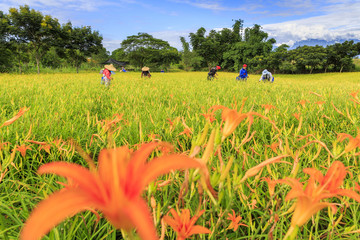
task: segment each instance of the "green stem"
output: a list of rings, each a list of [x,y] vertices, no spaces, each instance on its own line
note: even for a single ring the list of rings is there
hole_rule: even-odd
[[[290,227],[286,234],[284,238],[286,240],[294,240],[296,238],[298,230],[299,230],[299,227],[297,226],[293,227],[295,226],[290,226]]]

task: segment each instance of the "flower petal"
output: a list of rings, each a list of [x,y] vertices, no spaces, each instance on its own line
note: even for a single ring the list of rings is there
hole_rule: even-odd
[[[168,173],[171,170],[183,169],[194,168],[201,168],[202,166],[200,162],[195,159],[188,157],[184,155],[180,155],[172,154],[174,155],[169,155],[163,156],[159,158],[154,159],[146,165],[146,169],[143,174],[142,178],[142,182],[141,189],[142,189],[150,182],[155,179],[160,175]]]
[[[211,231],[205,227],[197,225],[195,226],[193,226],[187,236],[190,236],[194,234],[207,234],[211,233]]]
[[[140,198],[130,203],[129,203],[124,211],[130,221],[137,227],[137,231],[140,236],[142,240],[154,240],[158,239],[156,232],[156,230],[152,221],[151,214],[150,215],[149,209],[145,202],[141,199]]]
[[[73,189],[57,192],[51,195],[46,199],[40,202],[27,220],[21,233],[21,240],[36,240],[40,239],[43,235],[47,234],[53,227],[60,223],[68,217],[72,216],[79,212],[83,211],[90,207],[94,207],[88,197],[79,189]]]
[[[102,192],[101,185],[92,173],[87,169],[77,164],[65,162],[53,162],[41,166],[38,170],[39,174],[51,173],[68,178],[69,178],[82,189],[89,194],[95,198],[100,200],[99,192]]]

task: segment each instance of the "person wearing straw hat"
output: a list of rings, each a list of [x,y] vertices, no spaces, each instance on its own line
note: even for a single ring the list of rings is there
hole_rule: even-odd
[[[111,65],[105,65],[104,68],[103,73],[103,77],[105,82],[105,86],[108,87],[110,86],[110,82],[112,79],[111,75],[112,73],[110,72],[116,71],[116,68],[112,65],[114,64],[109,64]]]
[[[150,80],[151,75],[149,69],[150,71],[150,68],[145,66],[142,68],[141,79],[144,75],[144,77],[148,77]]]

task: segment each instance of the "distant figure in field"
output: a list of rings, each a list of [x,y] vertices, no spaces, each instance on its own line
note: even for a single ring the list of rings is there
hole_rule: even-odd
[[[164,71],[165,70],[161,69],[161,73],[164,73]]]
[[[103,77],[105,84],[106,87],[110,87],[111,80],[114,79],[110,76],[113,74],[111,73],[116,71],[116,68],[111,64],[109,65],[105,65],[104,68],[103,73]]]
[[[259,82],[263,81],[267,81],[266,80],[272,83],[274,82],[274,78],[271,73],[272,72],[269,72],[266,68],[262,73],[261,77],[260,78]]]
[[[100,70],[101,78],[101,84],[104,84],[105,82],[103,75],[104,68]]]
[[[150,71],[149,72],[150,68],[148,67],[143,67],[142,69],[141,78],[144,77],[148,77],[150,80],[151,76]]]
[[[247,70],[246,71],[247,66],[245,63],[239,73],[239,76],[235,79],[238,80],[245,81],[246,83],[247,79],[248,78],[249,78]]]
[[[209,72],[208,75],[208,80],[212,80],[214,78],[218,79],[217,78],[216,76],[218,76],[217,71],[221,69],[221,67],[219,66],[215,66],[217,67],[212,67]]]
[[[127,72],[125,68],[123,66],[121,71],[123,72]]]

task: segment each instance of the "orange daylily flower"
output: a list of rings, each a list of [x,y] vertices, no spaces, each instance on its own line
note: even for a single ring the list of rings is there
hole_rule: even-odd
[[[51,145],[49,144],[45,144],[47,145],[41,145],[38,150],[41,151],[42,149],[46,151],[49,155],[50,153]]]
[[[266,145],[266,147],[268,147],[272,149],[272,151],[274,151],[277,155],[278,151],[277,153],[277,148],[279,147],[280,143],[279,142],[275,142],[270,145]]]
[[[147,184],[154,180],[160,175],[165,174],[172,170],[192,168],[201,168],[201,163],[193,158],[178,154],[164,155],[147,162],[148,157],[160,143],[151,142],[153,143],[143,144],[138,150],[133,153],[125,146],[114,149],[103,149],[99,154],[97,170],[94,162],[90,159],[86,159],[91,169],[88,169],[77,164],[65,162],[56,162],[45,164],[38,169],[39,174],[52,173],[67,178],[69,183],[67,187],[51,195],[46,199],[39,203],[28,219],[21,233],[21,240],[27,240],[38,239],[48,232],[52,228],[68,217],[72,216],[79,212],[89,209],[95,209],[101,211],[109,222],[116,228],[128,231],[135,228],[142,239],[149,240],[157,239],[155,227],[152,222],[150,212],[146,203],[141,197],[143,191]]]
[[[183,132],[179,133],[178,136],[186,134],[188,138],[189,137],[190,137],[192,133],[192,130],[189,128],[185,128]]]
[[[351,92],[350,95],[357,100],[359,100],[358,96],[357,96],[359,92],[359,90],[355,92]]]
[[[237,230],[239,226],[244,226],[249,227],[245,224],[241,223],[238,222],[240,222],[242,218],[239,214],[239,216],[236,216],[234,210],[232,209],[233,214],[228,213],[228,217],[227,219],[231,221],[231,222],[228,228],[226,229],[233,229],[233,231],[236,231]]]
[[[211,123],[216,120],[215,115],[213,112],[212,113],[208,113],[202,114],[200,115],[205,116],[203,117]]]
[[[262,106],[265,110],[265,116],[270,110],[271,109],[276,109],[276,107],[272,105],[267,104],[263,104]]]
[[[300,119],[301,113],[294,113],[293,115],[296,119],[300,121]]]
[[[325,102],[326,101],[319,101],[314,103],[317,104],[321,109],[322,107]]]
[[[218,106],[213,108],[215,109],[213,110],[222,109],[223,109],[222,114],[222,120],[224,121],[224,125],[222,131],[223,135],[222,140],[223,140],[234,132],[238,125],[245,119],[249,117],[249,115],[245,113],[237,112],[236,110],[227,108],[223,106]]]
[[[23,157],[27,156],[26,155],[26,151],[28,150],[32,150],[31,149],[30,147],[25,145],[24,143],[23,145],[19,146],[17,146],[15,150],[20,152]]]
[[[278,180],[279,183],[284,183],[289,185],[293,188],[286,196],[285,200],[290,200],[296,198],[295,209],[292,219],[291,224],[292,227],[301,226],[305,224],[312,216],[322,209],[329,206],[335,209],[334,204],[332,203],[320,201],[322,200],[334,197],[345,196],[352,198],[360,203],[360,195],[352,190],[338,188],[342,185],[347,173],[345,167],[341,161],[334,161],[325,176],[318,170],[311,168],[307,168],[303,170],[305,174],[311,175],[305,188],[299,180],[292,178],[286,178],[283,180]]]
[[[301,104],[301,105],[304,109],[307,102],[308,104],[308,101],[303,99],[298,102],[297,103]]]
[[[213,113],[221,108],[222,112],[221,116],[222,118],[222,122],[224,122],[224,124],[222,128],[222,141],[227,137],[233,133],[238,126],[243,120],[248,119],[248,130],[243,142],[247,142],[250,132],[251,127],[254,121],[254,116],[257,116],[269,121],[274,127],[274,128],[278,130],[274,122],[270,121],[267,117],[255,112],[242,113],[243,108],[246,100],[246,98],[245,98],[239,111],[225,107],[226,106],[218,105],[213,106],[208,110],[212,110]]]
[[[8,142],[3,142],[1,143],[0,141],[0,150],[2,150],[2,148],[6,145],[11,144]]]
[[[349,152],[357,148],[358,147],[360,147],[360,132],[358,129],[358,135],[356,137],[352,137],[351,135],[344,133],[339,133],[338,136],[338,140],[341,142],[345,140],[347,137],[349,140],[349,141],[344,150],[345,153]]]
[[[11,124],[21,117],[24,113],[28,111],[31,108],[23,107],[22,107],[16,115],[12,118],[4,122],[0,127],[1,128],[5,126],[7,126]]]
[[[205,210],[200,211],[200,212],[190,219],[190,210],[188,209],[183,209],[181,212],[180,217],[178,214],[174,209],[170,209],[170,210],[167,215],[163,217],[163,219],[166,223],[172,227],[175,232],[177,232],[177,240],[183,240],[195,234],[207,234],[212,232],[208,229],[202,226],[198,225],[194,225],[198,219],[205,211]],[[169,213],[171,213],[172,217],[169,216]]]
[[[109,130],[119,122],[124,119],[122,118],[124,114],[114,114],[113,117],[115,119],[111,120],[104,120],[104,124],[103,127],[104,131],[108,131]],[[115,132],[117,130],[116,128]]]
[[[277,180],[273,180],[269,178],[263,178],[263,181],[266,181],[268,185],[270,197],[272,197],[274,195],[275,191],[275,187],[277,183]]]

